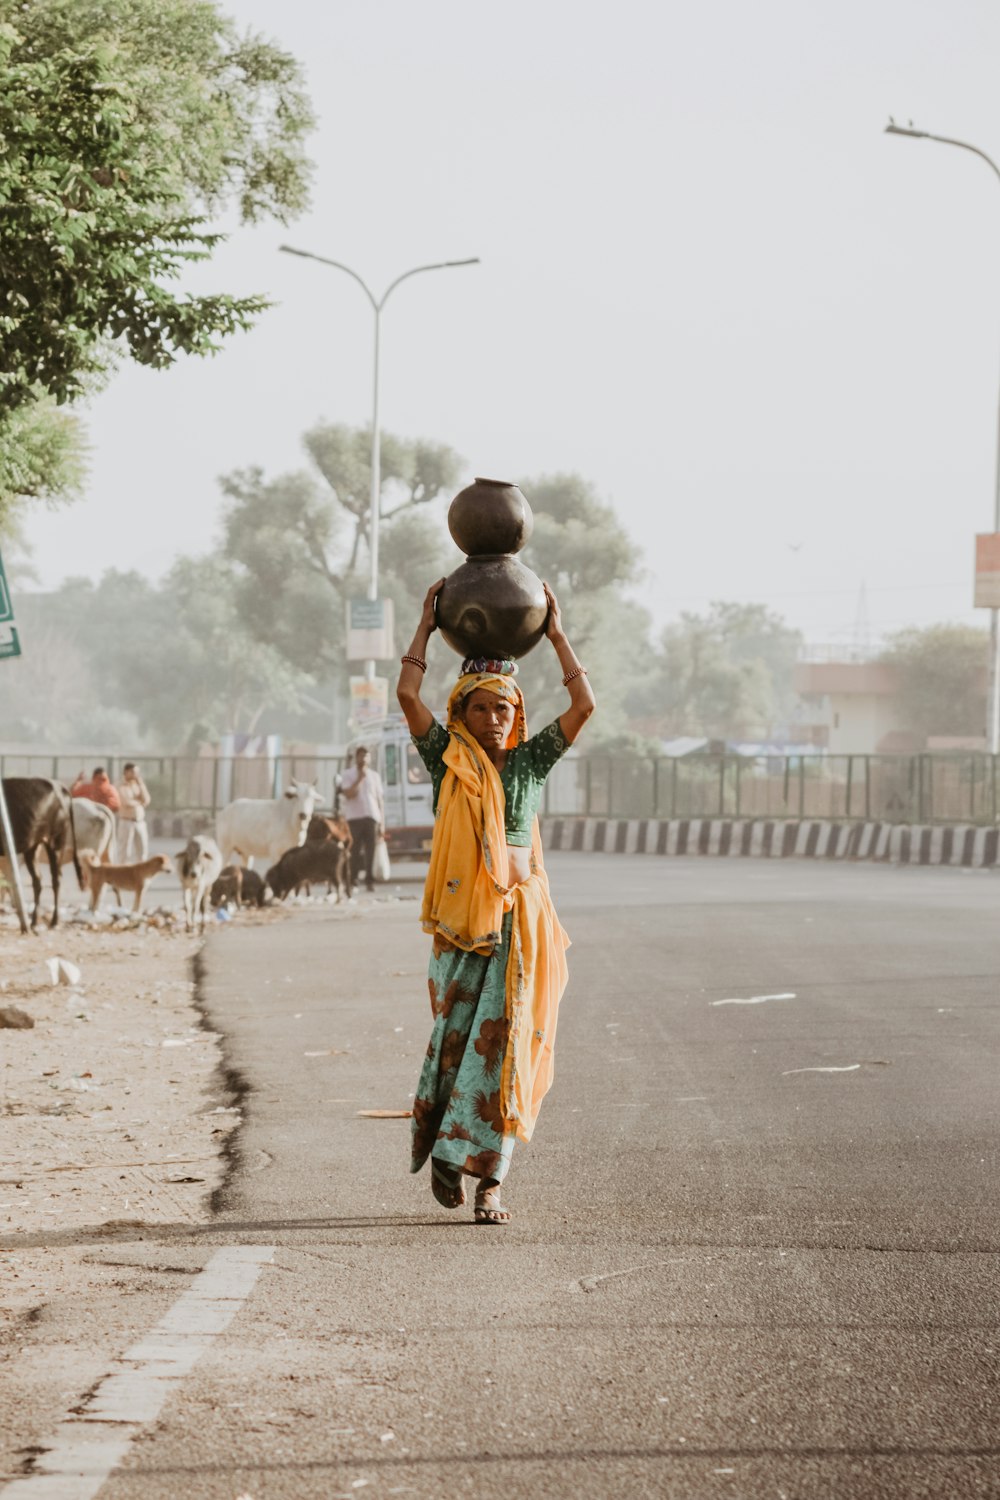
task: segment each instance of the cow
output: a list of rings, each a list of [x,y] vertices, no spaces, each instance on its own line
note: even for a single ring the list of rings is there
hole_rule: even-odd
[[[15,854],[23,856],[32,884],[34,904],[31,920],[32,930],[37,927],[40,903],[41,881],[35,862],[39,848],[44,848],[48,859],[53,897],[53,910],[49,925],[53,928],[58,925],[61,863],[65,851],[69,849],[81,890],[85,883],[74,845],[74,826],[70,809],[70,796],[66,787],[48,778],[3,778],[3,788],[10,818]],[[9,857],[10,852],[5,849],[0,835],[0,852]]]
[[[276,899],[283,900],[291,891],[298,892],[303,886],[309,893],[312,882],[326,882],[328,891],[336,886],[338,903],[345,889],[349,899],[352,894],[349,851],[341,840],[331,838],[322,842],[315,841],[287,850],[276,864],[267,871],[266,880]]]
[[[114,863],[117,859],[116,819],[113,813],[106,807],[84,797],[73,797],[70,803],[76,847],[81,860],[85,888],[89,881],[89,862],[82,857],[90,853],[101,863]],[[72,859],[72,846],[63,850],[61,861],[64,865]]]
[[[254,857],[260,857],[273,863],[289,848],[303,845],[314,808],[323,805],[323,799],[315,784],[293,780],[283,796],[271,799],[238,799],[222,809],[216,818],[216,838],[225,863],[233,863],[237,855],[246,868],[252,868]]]
[[[222,857],[215,841],[206,835],[192,835],[185,849],[176,856],[183,895],[186,931],[193,932],[196,921],[200,916],[200,930],[204,932],[206,915],[212,886],[219,877],[223,867]]]

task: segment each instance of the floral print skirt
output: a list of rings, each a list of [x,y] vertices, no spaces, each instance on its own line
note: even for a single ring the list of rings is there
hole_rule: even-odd
[[[429,968],[428,985],[435,1022],[413,1105],[411,1171],[418,1172],[429,1155],[472,1176],[502,1181],[508,1169],[515,1138],[513,1123],[507,1130],[500,1111],[501,1069],[508,1028],[505,998],[505,974],[511,939],[512,912],[504,915],[501,940],[490,956],[466,952],[436,938]]]

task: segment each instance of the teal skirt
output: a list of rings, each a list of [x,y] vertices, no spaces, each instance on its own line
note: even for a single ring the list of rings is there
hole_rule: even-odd
[[[511,943],[512,912],[504,915],[501,940],[490,956],[436,944],[429,968],[428,984],[435,1021],[413,1106],[411,1171],[418,1172],[429,1155],[474,1177],[502,1181],[508,1170],[515,1138],[513,1125],[506,1131],[500,1109],[500,1079],[507,1033],[505,972]]]

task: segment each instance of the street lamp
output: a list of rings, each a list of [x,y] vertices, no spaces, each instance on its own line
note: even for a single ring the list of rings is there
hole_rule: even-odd
[[[987,723],[987,745],[991,754],[1000,754],[1000,625],[997,608],[991,608],[989,687]],[[884,132],[915,138],[926,139],[964,149],[984,160],[1000,182],[1000,167],[981,149],[967,142],[916,129],[912,125],[900,126],[891,118]],[[1000,532],[1000,408],[998,408],[997,445],[994,498],[993,532]]]
[[[374,355],[370,501],[369,516],[370,566],[368,596],[372,601],[378,598],[380,491],[380,437],[379,414],[380,347],[381,313],[391,293],[405,280],[420,273],[480,263],[478,257],[417,266],[401,274],[388,286],[381,299],[377,299],[361,276],[350,267],[335,260],[287,245],[280,245],[280,251],[319,262],[345,272],[361,286],[374,311]],[[368,680],[374,679],[376,662],[368,659],[365,670]]]

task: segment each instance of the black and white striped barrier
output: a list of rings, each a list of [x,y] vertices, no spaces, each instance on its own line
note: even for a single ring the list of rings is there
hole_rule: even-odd
[[[638,854],[782,857],[871,860],[893,863],[987,868],[999,865],[1000,828],[971,825],[917,826],[882,823],[835,822],[830,820],[616,819],[575,817],[542,819],[543,844],[547,850]]]

